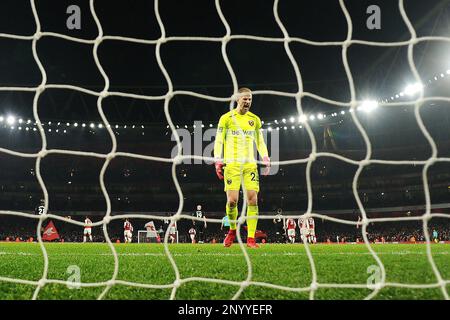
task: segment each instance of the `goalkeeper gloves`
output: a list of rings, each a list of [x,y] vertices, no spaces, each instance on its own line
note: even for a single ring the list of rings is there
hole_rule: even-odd
[[[223,162],[219,161],[218,160],[215,164],[216,173],[219,179],[222,180],[223,180],[223,166],[224,166]]]
[[[264,172],[263,170],[263,175],[266,176],[269,174],[270,170],[270,158],[268,156],[264,156],[266,157],[263,157],[263,163],[265,167]]]

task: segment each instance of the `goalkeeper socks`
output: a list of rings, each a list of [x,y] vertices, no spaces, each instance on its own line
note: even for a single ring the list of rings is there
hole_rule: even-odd
[[[253,206],[249,205],[247,209],[247,220],[248,234],[248,238],[254,238],[255,236],[256,229],[257,225],[258,207],[259,206]]]
[[[230,221],[230,230],[236,230],[236,222],[232,222],[232,220],[236,220],[237,218],[238,213],[237,206],[230,208],[228,204],[226,206],[226,213]]]

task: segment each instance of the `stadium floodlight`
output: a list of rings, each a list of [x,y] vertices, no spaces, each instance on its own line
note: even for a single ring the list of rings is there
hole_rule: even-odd
[[[23,119],[20,118],[18,121],[20,124],[23,123]]]
[[[51,125],[53,123],[50,121],[49,120],[48,125]],[[21,123],[21,119],[19,119],[19,123]]]
[[[22,127],[18,127],[18,130],[22,130]]]
[[[68,132],[64,129],[64,131],[62,132],[66,133]]]
[[[69,121],[68,123],[67,121],[66,126],[69,127],[70,125]]]
[[[300,116],[299,117],[298,121],[301,123],[305,123],[307,120],[307,116],[303,114]]]
[[[62,122],[58,122],[57,125],[59,126],[61,123]]]
[[[313,115],[312,115],[308,118],[311,120],[315,120],[315,116]]]
[[[322,120],[324,117],[325,116],[321,113],[320,112],[317,116],[318,119]]]
[[[124,125],[125,130],[127,127],[127,125]],[[178,128],[179,128],[178,124],[177,127]]]
[[[100,124],[98,124],[98,128],[103,128],[103,126],[100,122]]]
[[[409,96],[411,96],[417,93],[418,93],[423,90],[423,84],[419,83],[414,83],[416,84],[411,84],[407,86],[406,87],[404,91],[405,94]]]
[[[286,130],[287,130],[287,127],[285,125],[283,129]]]
[[[119,125],[116,125],[115,127],[116,129],[119,128]]]
[[[74,124],[74,127],[78,127],[78,123],[76,121]]]
[[[6,120],[9,125],[10,125],[14,124],[16,120],[15,117],[10,115],[11,116],[8,116]]]
[[[358,108],[358,110],[361,110],[366,112],[370,112],[377,108],[378,106],[378,102],[373,100],[365,100],[367,101],[363,101],[361,105]]]
[[[341,115],[345,115],[345,111],[343,110],[339,113],[341,113]]]
[[[4,121],[4,117],[2,116],[0,116],[0,122],[3,122]]]
[[[82,127],[86,127],[86,124],[84,123],[82,123]]]
[[[446,70],[446,72],[449,76],[450,74],[450,69]]]
[[[90,128],[94,128],[95,127],[94,123],[90,123]]]
[[[33,131],[37,131],[37,129],[35,128],[33,128]]]
[[[282,120],[283,123],[286,123],[286,119],[284,117]]]
[[[30,124],[31,122],[31,120],[29,118],[27,121],[27,124]]]
[[[26,127],[26,131],[29,131],[29,127]]]
[[[290,117],[290,121],[292,124],[295,120],[295,118],[294,117]]]
[[[291,129],[295,129],[295,126],[291,126]]]
[[[213,124],[210,124],[209,127],[213,127]]]
[[[272,131],[272,127],[270,127],[269,126],[268,131]]]
[[[274,120],[275,123],[278,124],[278,120]]]

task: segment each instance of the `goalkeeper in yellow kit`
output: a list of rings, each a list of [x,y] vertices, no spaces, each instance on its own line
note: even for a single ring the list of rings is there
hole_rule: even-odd
[[[270,160],[268,156],[268,151],[261,130],[262,125],[259,117],[249,111],[251,106],[252,98],[251,90],[247,88],[239,88],[240,97],[237,102],[236,108],[222,115],[218,123],[217,132],[214,148],[214,153],[216,173],[220,180],[224,179],[225,191],[227,195],[226,213],[230,221],[230,229],[224,241],[224,246],[228,247],[232,245],[236,236],[236,222],[231,222],[231,220],[237,220],[238,212],[237,206],[242,177],[247,198],[247,232],[248,230],[247,243],[247,247],[257,248],[258,246],[255,241],[255,234],[257,223],[258,210],[257,195],[259,191],[259,178],[257,166],[254,154],[254,142],[266,168],[263,175],[267,175],[270,168]]]

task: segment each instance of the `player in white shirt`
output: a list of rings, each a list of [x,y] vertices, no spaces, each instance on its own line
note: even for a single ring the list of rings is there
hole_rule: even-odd
[[[294,220],[295,219],[289,218],[286,222],[286,226],[288,238],[292,244],[295,243],[296,230],[295,230],[297,226]]]
[[[177,227],[176,223],[175,221],[171,223],[169,227],[169,236],[172,244],[174,243],[176,239]]]
[[[92,221],[86,216],[84,223],[83,241],[85,243],[87,240],[87,236],[89,236],[89,239],[92,243]]]
[[[124,242],[127,243],[131,243],[132,241],[132,237],[133,227],[131,223],[130,223],[128,219],[126,219],[124,223]]]
[[[191,239],[191,243],[194,244],[197,242],[195,240],[196,232],[195,228],[191,227],[189,230],[189,234]]]
[[[302,242],[303,242],[307,241],[308,231],[308,226],[307,219],[300,217],[298,220],[298,225],[300,229],[300,234]]]
[[[311,243],[316,243],[315,228],[315,224],[314,219],[313,217],[309,217],[308,220],[308,242]]]

